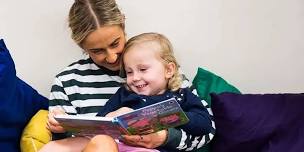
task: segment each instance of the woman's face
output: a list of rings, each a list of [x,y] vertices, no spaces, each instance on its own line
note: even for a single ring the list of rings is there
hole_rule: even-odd
[[[83,49],[87,52],[93,61],[98,65],[106,68],[110,70],[115,71],[119,70],[120,66],[120,58],[126,41],[124,31],[122,27],[118,25],[109,25],[111,26],[106,26],[100,27],[96,30],[89,34],[84,40],[82,44]]]

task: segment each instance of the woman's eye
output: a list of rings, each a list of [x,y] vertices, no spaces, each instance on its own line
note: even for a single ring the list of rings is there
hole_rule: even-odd
[[[92,50],[90,51],[94,54],[101,54],[105,52],[106,51],[99,49],[95,49],[97,50]]]
[[[143,72],[147,70],[146,68],[142,68],[142,69],[139,70]]]
[[[111,46],[110,44],[111,48],[114,48],[118,46],[119,44],[119,42],[114,42],[116,43],[112,43]]]

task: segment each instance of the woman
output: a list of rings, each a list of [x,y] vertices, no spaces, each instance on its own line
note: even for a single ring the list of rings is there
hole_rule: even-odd
[[[71,137],[66,134],[64,130],[52,116],[60,113],[95,116],[100,109],[124,82],[123,78],[119,76],[120,59],[126,40],[124,28],[124,16],[120,11],[114,0],[76,0],[70,9],[69,18],[69,27],[71,28],[72,38],[84,51],[89,57],[73,63],[56,76],[51,92],[49,106],[48,128],[54,133],[53,138],[61,140],[54,140],[44,146],[40,151],[94,151],[103,147],[103,151],[117,151],[117,147],[113,146],[113,141],[106,136],[100,135],[92,138],[80,137]],[[124,140],[137,146],[151,148],[162,146],[177,150],[196,149],[202,146],[210,139],[209,135],[197,137],[189,135],[185,131],[174,129],[169,129],[168,131],[164,130],[153,134],[145,135],[144,138],[136,135],[132,136],[126,136]],[[101,140],[102,146],[98,144]]]

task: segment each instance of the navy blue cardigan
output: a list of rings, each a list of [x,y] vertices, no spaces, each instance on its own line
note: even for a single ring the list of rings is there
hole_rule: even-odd
[[[125,87],[121,87],[109,100],[106,104],[100,111],[96,116],[104,116],[110,112],[114,111],[122,107],[128,107],[134,109],[142,108],[142,107],[150,105],[173,97],[177,100],[181,107],[185,112],[190,121],[186,124],[175,128],[178,129],[182,129],[188,133],[192,135],[197,136],[210,133],[212,130],[211,119],[207,110],[202,103],[200,98],[195,95],[191,92],[189,88],[183,88],[178,90],[174,92],[167,90],[164,94],[160,95],[150,96],[143,95],[139,95],[126,89]],[[159,149],[162,151],[164,150]],[[164,147],[161,148],[164,149]]]

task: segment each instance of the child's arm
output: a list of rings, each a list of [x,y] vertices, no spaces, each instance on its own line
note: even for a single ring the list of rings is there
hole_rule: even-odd
[[[116,117],[127,113],[133,111],[133,109],[126,107],[122,107],[118,109],[105,115],[107,117]]]
[[[122,107],[122,105],[121,101],[122,95],[125,91],[125,88],[123,87],[119,88],[118,90],[107,102],[100,110],[97,115],[98,116],[109,116],[113,117],[114,115],[116,116],[119,111],[118,112],[114,112],[117,110]],[[109,113],[113,112],[112,113],[112,114]],[[108,114],[110,115],[107,115]]]
[[[215,132],[215,127],[213,119],[212,121],[212,128],[210,132],[203,134],[202,132],[201,134],[197,136],[193,135],[189,132],[186,132],[184,129],[180,128],[169,128],[168,131],[168,136],[166,142],[161,146],[167,149],[172,149],[172,151],[193,151],[206,145],[213,139]],[[180,72],[182,76],[183,84],[182,83],[182,88],[190,88],[191,83],[189,81],[180,69]],[[203,100],[200,101],[204,103],[205,108],[204,109],[208,108],[208,114],[212,119],[212,113],[207,102]],[[196,92],[196,89],[192,90],[192,91]]]
[[[210,116],[207,110],[203,104],[202,103],[200,98],[195,95],[187,88],[181,90],[182,97],[182,101],[180,103],[181,106],[184,111],[189,119],[189,122],[186,124],[179,127],[190,134],[200,136],[198,135],[207,134],[213,131],[212,122]]]

